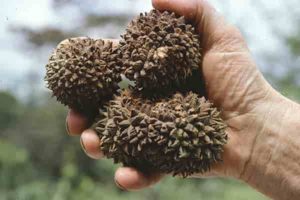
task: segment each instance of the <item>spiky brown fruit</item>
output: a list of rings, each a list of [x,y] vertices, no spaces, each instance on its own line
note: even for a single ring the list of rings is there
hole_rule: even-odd
[[[199,37],[195,32],[194,27],[186,22],[184,18],[167,11],[163,12],[156,10],[152,10],[151,12],[142,14],[136,19],[131,22],[128,27],[120,42],[120,48],[123,55],[124,71],[125,76],[136,83],[135,89],[150,93],[160,93],[164,90],[167,91],[185,81],[191,74],[193,70],[199,70],[201,59],[201,51]]]
[[[184,177],[196,173],[203,173],[209,170],[212,164],[221,161],[221,155],[223,151],[223,146],[227,141],[227,135],[225,131],[226,126],[224,122],[220,117],[220,113],[211,103],[191,92],[186,95],[177,93],[169,98],[165,99],[150,100],[138,98],[127,92],[123,92],[122,95],[117,97],[109,103],[105,117],[93,126],[99,135],[101,140],[101,149],[108,158],[113,158],[116,163],[120,162],[127,166],[133,166],[143,171],[147,170],[156,171],[163,173],[171,173],[174,175],[180,175]]]
[[[121,68],[117,60],[118,56],[112,42],[87,38],[78,38],[74,39],[70,39],[60,44],[51,56],[49,62],[46,66],[46,74],[45,78],[48,88],[53,91],[53,95],[63,104],[84,112],[93,112],[103,104],[103,102],[110,100],[118,89],[118,83],[121,79],[119,72]]]

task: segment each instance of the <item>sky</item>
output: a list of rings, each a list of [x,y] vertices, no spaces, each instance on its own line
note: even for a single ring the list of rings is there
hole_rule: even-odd
[[[20,46],[24,41],[19,37],[11,33],[10,28],[14,25],[26,25],[34,28],[38,28],[46,25],[61,26],[68,28],[76,21],[75,14],[76,11],[69,8],[55,12],[51,8],[50,0],[28,0],[24,1],[18,0],[10,0],[5,2],[0,8],[0,81],[0,90],[7,89],[14,90],[18,84],[24,80],[24,76],[31,70],[37,70],[43,73],[44,67],[47,61],[47,54],[40,59],[34,59],[34,55],[27,54]],[[210,2],[226,17],[228,21],[240,27],[243,33],[246,37],[251,51],[259,63],[263,64],[263,55],[277,55],[284,54],[285,49],[282,41],[278,39],[278,34],[286,34],[293,31],[292,13],[283,8],[288,3],[292,4],[298,1],[294,0],[285,1],[283,0],[261,1],[256,0],[254,5],[252,0],[227,0],[225,5],[224,0],[211,0]],[[98,0],[98,4],[90,7],[93,11],[104,13],[132,13],[136,14],[142,12],[150,10],[152,6],[150,0]],[[258,9],[259,4],[259,8],[264,7],[267,12],[263,13]],[[91,3],[97,0],[85,0],[85,3]],[[298,12],[296,7],[293,12]],[[274,25],[270,26],[271,21]]]
[[[0,39],[1,43],[0,48],[0,91],[8,88],[13,90],[18,82],[22,81],[25,74],[29,72],[32,68],[36,67],[36,62],[31,55],[24,54],[24,50],[20,48],[20,43],[23,42],[21,38],[11,33],[10,28],[15,25],[26,25],[35,28],[42,27],[46,25],[59,26],[65,26],[67,27],[73,23],[74,19],[72,16],[72,9],[68,9],[68,11],[60,11],[65,13],[66,12],[70,13],[67,19],[62,17],[59,13],[54,12],[51,8],[50,0],[28,0],[24,1],[16,0],[5,1],[5,5],[0,6]],[[113,13],[133,11],[136,12],[149,10],[151,6],[150,2],[146,3],[140,1],[132,7],[132,1],[115,0],[111,1],[106,1],[100,0],[98,8],[94,7],[93,9],[98,9],[102,12]],[[41,63],[42,68],[46,63]]]

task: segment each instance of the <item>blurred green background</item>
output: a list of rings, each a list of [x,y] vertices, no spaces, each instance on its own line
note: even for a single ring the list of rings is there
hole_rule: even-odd
[[[114,38],[118,38],[125,28],[128,21],[140,12],[150,10],[151,6],[150,0],[122,0],[102,1],[88,0],[84,1],[76,0],[30,0],[26,1],[12,0],[1,6],[0,53],[0,200],[63,200],[67,199],[78,200],[110,199],[115,200],[121,199],[158,200],[196,199],[215,200],[260,200],[268,199],[243,183],[237,181],[224,179],[184,179],[168,177],[154,187],[138,192],[123,192],[114,185],[113,174],[117,166],[112,164],[110,160],[95,161],[88,158],[81,149],[79,143],[79,138],[68,137],[65,130],[65,119],[67,110],[53,99],[49,91],[45,88],[43,80],[44,67],[51,52],[58,42],[68,37],[84,36]],[[261,70],[272,85],[282,93],[296,101],[300,101],[300,68],[299,64],[300,54],[300,14],[298,2],[294,0],[283,0],[273,1],[272,5],[260,1],[230,0],[226,3],[219,0],[210,1],[223,13],[230,22],[239,26],[249,43],[249,47]]]

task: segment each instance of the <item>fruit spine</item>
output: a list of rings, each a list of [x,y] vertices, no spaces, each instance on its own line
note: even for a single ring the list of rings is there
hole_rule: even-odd
[[[188,176],[194,173],[203,173],[209,170],[212,164],[220,161],[223,148],[227,141],[226,126],[220,116],[220,112],[208,101],[185,88],[179,87],[191,81],[194,73],[200,73],[201,53],[199,38],[192,26],[186,23],[185,19],[169,12],[161,12],[153,9],[150,13],[142,14],[129,25],[119,44],[114,46],[112,42],[87,38],[71,39],[59,45],[50,58],[47,68],[46,80],[49,88],[60,102],[87,114],[97,113],[97,120],[93,126],[102,141],[101,149],[108,158],[113,158],[115,162],[135,167],[143,171],[155,171],[177,175]],[[120,91],[118,85],[121,80],[121,74],[135,82],[135,86],[130,87],[130,90]]]

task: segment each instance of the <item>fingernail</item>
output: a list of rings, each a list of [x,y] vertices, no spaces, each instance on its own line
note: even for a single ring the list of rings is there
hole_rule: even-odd
[[[124,191],[128,191],[124,188],[126,187],[123,187],[115,178],[115,183],[119,189],[123,190]]]
[[[81,146],[85,153],[86,153],[86,149],[82,140],[82,138],[80,138],[80,142]]]
[[[66,131],[68,135],[72,135],[71,134],[69,130],[69,127],[67,122],[66,120],[65,125]]]

